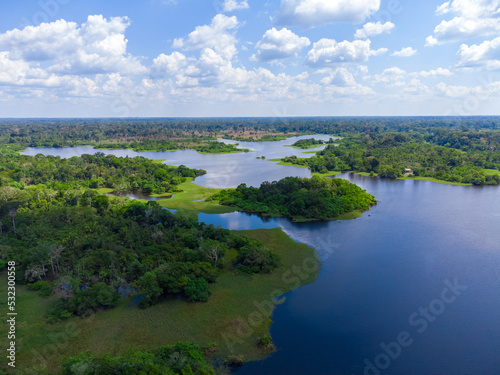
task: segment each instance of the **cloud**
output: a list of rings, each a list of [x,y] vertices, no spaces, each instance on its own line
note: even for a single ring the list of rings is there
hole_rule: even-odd
[[[20,60],[11,60],[8,51],[0,52],[0,86],[17,88],[15,95],[17,98],[34,96],[40,99],[48,100],[55,95],[66,98],[69,97],[78,97],[78,98],[103,96],[122,92],[126,86],[128,88],[132,87],[132,81],[122,76],[118,73],[103,74],[99,74],[92,78],[73,75],[57,75],[37,67],[33,67],[27,62]]]
[[[42,69],[38,68],[32,68],[28,62],[16,60],[12,60],[8,51],[0,52],[0,85],[8,85],[21,86],[25,85],[32,86],[54,86],[58,81],[56,77],[52,75],[52,76]]]
[[[270,61],[292,57],[296,57],[302,49],[310,45],[310,40],[305,37],[300,37],[286,28],[279,30],[272,28],[264,33],[262,40],[257,43],[256,47],[259,51],[254,55],[252,56],[252,60],[261,61]]]
[[[423,71],[419,72],[419,75],[423,77],[429,77],[448,76],[452,76],[453,74],[450,70],[443,68],[438,68],[433,70],[427,71]]]
[[[158,77],[170,75],[177,73],[179,70],[187,64],[187,60],[186,56],[176,51],[169,55],[160,54],[153,62],[151,69],[151,73],[154,77]]]
[[[330,75],[322,79],[321,83],[325,85],[333,85],[342,87],[353,86],[357,84],[352,73],[345,68],[339,68],[330,72]]]
[[[417,52],[417,50],[416,50],[411,47],[406,47],[398,51],[394,51],[391,55],[391,56],[402,57],[410,57],[416,54]]]
[[[392,67],[384,70],[381,74],[376,74],[373,78],[374,83],[384,83],[390,86],[403,86],[407,76],[407,72],[399,67]]]
[[[452,98],[456,98],[465,97],[471,95],[481,95],[485,93],[484,87],[477,86],[473,87],[453,85],[448,85],[442,82],[440,82],[435,86],[435,90],[439,95]]]
[[[306,28],[317,27],[325,24],[334,23],[349,23],[358,24],[363,22],[380,8],[380,0],[358,0],[354,1],[350,0],[281,0],[280,8],[273,20],[276,24],[290,26],[301,26]]]
[[[217,14],[212,20],[210,25],[197,26],[194,31],[190,33],[186,39],[181,38],[173,40],[173,48],[182,48],[186,50],[191,50],[207,48],[212,48],[227,59],[231,59],[237,52],[235,45],[236,43],[236,39],[233,31],[240,25],[236,17],[236,16],[229,17],[222,14]]]
[[[392,92],[390,95],[394,98],[401,99],[405,98],[413,100],[418,97],[422,98],[432,96],[432,91],[424,84],[419,79],[419,73],[409,73],[398,67],[395,66],[384,70],[382,73],[370,77],[373,83],[381,83],[386,87],[391,88]]]
[[[452,14],[456,16],[448,21],[444,20],[435,28],[434,34],[426,38],[426,46],[433,46],[446,43],[459,41],[472,38],[492,35],[500,32],[500,0],[453,0],[444,3],[437,7],[436,11],[436,15]]]
[[[500,69],[500,36],[490,41],[486,41],[478,45],[473,45],[469,46],[465,44],[461,45],[458,52],[459,60],[457,66],[465,68],[483,68],[489,70],[495,70]]]
[[[362,96],[375,94],[375,92],[370,88],[357,83],[352,73],[345,68],[338,68],[332,71],[328,69],[329,75],[321,80],[322,85],[326,86],[324,90],[326,95],[331,96],[343,97],[350,96]]]
[[[367,61],[370,56],[375,56],[383,54],[387,52],[387,48],[383,48],[376,50],[370,50],[371,40],[356,40],[352,42],[344,41],[339,43],[332,39],[324,38],[314,44],[313,47],[309,52],[307,58],[307,63],[310,65],[316,65],[318,66],[336,63],[357,63]]]
[[[231,12],[235,10],[239,10],[248,9],[249,7],[248,0],[240,0],[242,1],[234,0],[225,0],[223,4],[223,8],[224,12]]]
[[[365,24],[361,29],[356,30],[355,37],[360,39],[369,37],[373,35],[377,35],[385,33],[390,33],[396,26],[391,22],[387,22],[383,24],[379,21],[375,23],[370,22]]]
[[[22,30],[14,29],[0,35],[0,49],[9,50],[11,59],[39,63],[47,63],[52,65],[47,70],[59,74],[95,74],[119,71],[123,74],[137,74],[145,71],[145,69],[136,58],[131,57],[126,53],[127,43],[124,33],[130,23],[127,17],[115,17],[108,20],[101,15],[88,16],[87,22],[78,27],[77,23],[60,20],[50,23],[43,23],[38,26],[28,26]]]
[[[450,1],[448,1],[444,3],[437,7],[436,12],[435,10],[436,15],[443,15],[448,13],[451,11],[450,6]]]

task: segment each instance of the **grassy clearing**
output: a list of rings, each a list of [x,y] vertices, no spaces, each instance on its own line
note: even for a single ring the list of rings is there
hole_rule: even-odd
[[[279,165],[285,166],[289,166],[301,168],[308,168],[307,166],[297,165],[290,163],[281,161],[281,159],[267,159],[268,161],[277,162],[276,164]]]
[[[340,174],[341,174],[346,172],[336,171],[330,171],[326,173],[319,173],[317,172],[311,173],[311,176],[327,177],[339,175]]]
[[[500,172],[499,170],[489,169],[484,169],[485,174],[488,175],[496,175],[500,176]]]
[[[355,211],[351,212],[345,213],[334,218],[330,218],[326,220],[338,220],[336,221],[351,220],[356,219],[362,216],[363,216],[364,212],[362,211]],[[292,221],[297,223],[304,222],[310,222],[313,220],[305,218],[297,217],[292,220]]]
[[[89,318],[72,318],[67,321],[51,325],[45,323],[44,316],[47,309],[54,301],[54,297],[44,298],[22,286],[17,287],[17,309],[18,314],[17,330],[17,371],[45,361],[51,373],[58,373],[64,360],[81,352],[90,351],[98,355],[108,353],[114,356],[187,340],[194,341],[203,345],[213,341],[219,343],[219,355],[225,357],[231,355],[242,356],[245,361],[256,360],[265,357],[268,353],[256,345],[258,338],[269,335],[269,331],[273,292],[280,294],[316,280],[320,265],[315,257],[315,250],[308,246],[294,242],[280,228],[237,232],[261,240],[267,247],[281,256],[282,265],[271,274],[248,276],[233,271],[231,265],[227,263],[225,270],[211,289],[213,294],[207,303],[191,303],[181,300],[168,300],[144,310],[133,307],[129,299],[123,299],[116,309],[100,312]],[[2,272],[0,290],[2,311],[6,309],[6,273]],[[302,279],[289,272],[293,266],[300,268]],[[4,319],[1,324],[3,333],[8,328]],[[2,345],[6,347],[6,334],[2,335]],[[227,254],[228,262],[236,254]],[[1,365],[5,369],[5,357]]]
[[[97,189],[91,189],[93,190],[97,193],[102,195],[105,194],[109,194],[113,192],[115,190],[111,188],[99,188]]]
[[[193,183],[194,178],[189,178],[177,187],[184,192],[174,194],[173,198],[158,201],[160,206],[172,209],[193,211],[214,214],[227,213],[236,211],[236,209],[228,206],[223,206],[210,202],[203,201],[208,197],[222,190],[223,189],[216,189],[204,187]]]
[[[404,180],[417,180],[434,182],[444,184],[450,185],[467,186],[472,186],[472,184],[470,183],[464,183],[445,181],[430,177],[413,177],[407,176],[409,177],[402,177],[397,179]]]

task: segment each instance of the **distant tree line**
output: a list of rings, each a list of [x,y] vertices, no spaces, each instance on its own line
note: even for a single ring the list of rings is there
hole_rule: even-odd
[[[500,176],[496,174],[486,174],[485,169],[500,170],[500,149],[497,144],[500,139],[500,132],[451,132],[437,131],[429,134],[397,133],[351,135],[337,142],[338,146],[330,145],[324,150],[309,159],[293,157],[285,157],[283,161],[298,165],[308,166],[312,172],[345,171],[362,172],[376,174],[384,178],[397,178],[403,176],[409,168],[414,176],[431,177],[445,181],[482,185],[486,184],[495,185],[500,184]]]
[[[387,132],[424,132],[429,130],[460,131],[495,130],[500,129],[500,118],[485,116],[469,117],[329,117],[285,118],[281,119],[271,118],[235,118],[183,119],[174,118],[156,119],[22,119],[0,120],[0,143],[36,147],[62,147],[86,144],[96,145],[110,143],[134,144],[133,149],[152,149],[151,145],[160,141],[170,145],[162,150],[173,149],[174,140],[184,139],[190,141],[213,139],[213,135],[236,130],[244,130],[265,131],[270,140],[275,140],[273,132],[284,134],[290,133],[309,134],[332,134],[343,136],[354,133],[372,133],[379,134]]]

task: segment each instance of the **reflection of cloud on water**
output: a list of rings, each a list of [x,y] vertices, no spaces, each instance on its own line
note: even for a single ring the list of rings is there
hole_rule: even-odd
[[[199,218],[200,222],[217,226],[219,225],[230,230],[242,230],[265,229],[272,229],[280,226],[277,219],[262,218],[257,215],[238,212],[231,212],[233,213],[217,214],[208,214],[200,213]]]

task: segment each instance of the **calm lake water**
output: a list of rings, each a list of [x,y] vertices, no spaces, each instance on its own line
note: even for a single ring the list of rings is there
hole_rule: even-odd
[[[323,260],[317,281],[285,294],[286,301],[274,311],[271,333],[278,351],[262,361],[245,364],[236,374],[305,374],[352,375],[365,374],[416,375],[437,374],[500,375],[500,187],[454,186],[421,181],[388,181],[348,174],[340,176],[357,184],[378,198],[379,204],[361,218],[350,221],[303,224],[293,224],[285,219],[271,219],[264,221],[257,216],[238,213],[215,215],[200,214],[200,220],[233,229],[247,229],[280,227],[295,240],[314,246]],[[282,146],[293,143],[295,138],[286,141],[269,143],[240,143],[241,147],[254,148],[257,152],[226,155],[203,155],[190,151],[158,153],[109,150],[104,152],[122,156],[140,155],[154,159],[167,159],[166,163],[206,169],[208,174],[195,180],[198,184],[213,187],[233,187],[242,182],[256,186],[266,180],[273,181],[289,175],[309,177],[309,170],[292,167],[281,167],[267,160],[256,160],[257,155],[275,158],[293,154],[300,155],[302,151]],[[30,155],[41,153],[66,157],[97,151],[87,148],[27,150]]]

